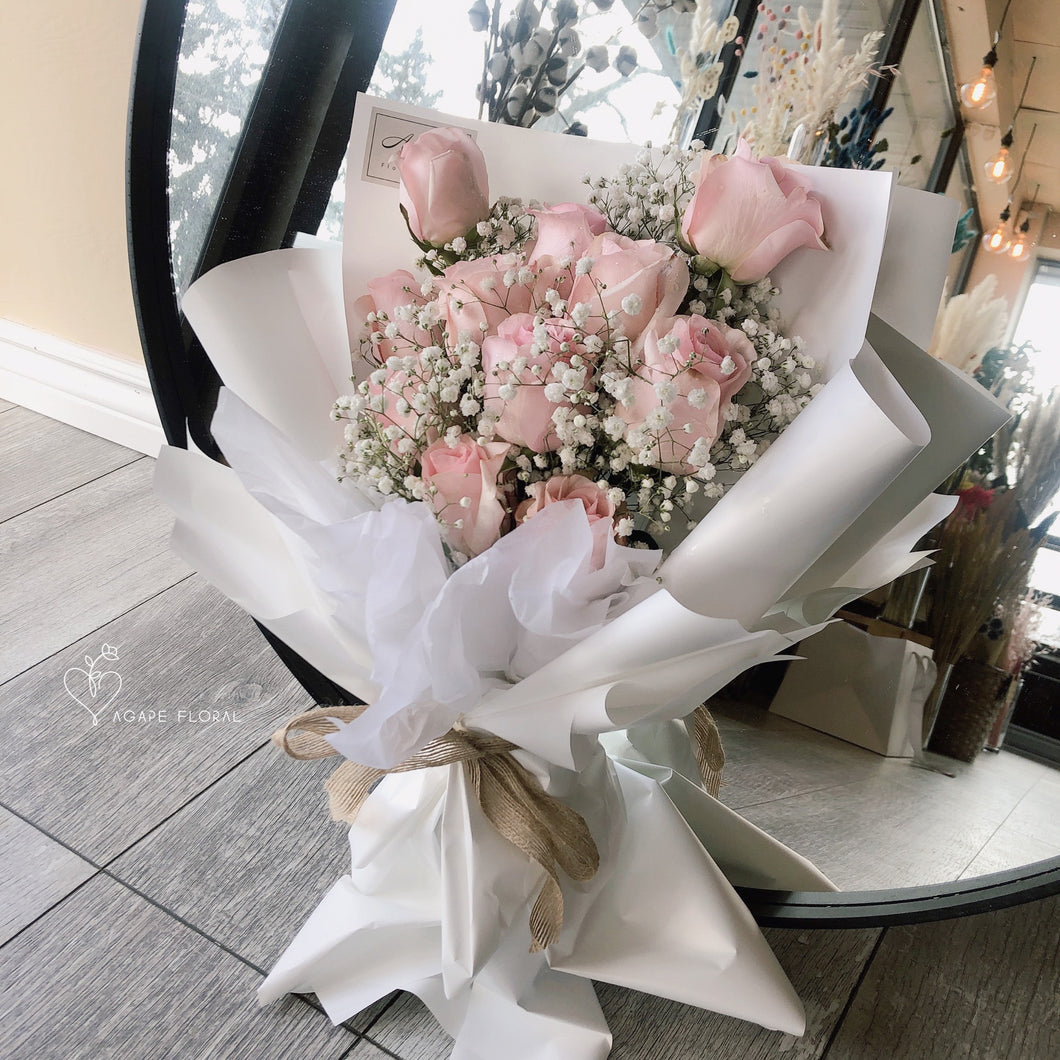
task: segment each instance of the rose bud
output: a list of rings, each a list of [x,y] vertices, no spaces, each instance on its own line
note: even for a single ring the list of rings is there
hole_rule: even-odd
[[[516,523],[523,523],[554,503],[577,503],[582,505],[593,537],[593,545],[591,561],[592,569],[600,570],[606,561],[607,541],[614,531],[615,504],[603,489],[587,477],[579,474],[555,475],[547,480],[533,483],[526,488],[529,498],[520,505],[516,512]]]
[[[687,458],[699,438],[712,445],[722,431],[725,411],[731,400],[750,377],[755,351],[749,339],[740,331],[695,315],[688,317],[658,318],[647,330],[641,343],[631,405],[620,405],[615,413],[634,427],[648,429],[656,438],[658,468],[672,473],[688,474],[696,469]],[[652,428],[653,413],[657,416],[663,411],[668,425]],[[657,388],[661,385],[670,390],[664,403]],[[686,424],[692,429],[688,433],[683,429]]]
[[[400,178],[399,199],[413,237],[420,243],[440,246],[464,234],[489,215],[488,180],[485,161],[481,151],[467,132],[453,128],[441,128],[421,134],[402,147],[397,162]]]
[[[545,259],[561,259],[568,256],[575,261],[583,255],[596,236],[600,235],[606,230],[607,222],[603,215],[591,207],[578,203],[561,203],[531,212],[536,220],[536,238],[532,248],[523,248],[528,251],[528,261],[534,266]]]

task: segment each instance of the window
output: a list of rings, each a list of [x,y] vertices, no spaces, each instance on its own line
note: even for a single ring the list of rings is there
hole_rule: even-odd
[[[1044,391],[1060,385],[1060,334],[1057,329],[1057,322],[1060,318],[1060,261],[1039,259],[1014,332],[1013,341],[1018,345],[1029,341],[1035,348],[1032,358],[1037,388]]]
[[[693,11],[677,4],[658,17],[658,32],[649,39],[635,27],[634,18],[645,5],[638,0],[624,0],[603,11],[584,3],[576,28],[582,52],[594,45],[606,45],[612,65],[598,71],[583,64],[580,58],[571,61],[570,72],[581,71],[563,95],[555,113],[541,118],[534,127],[561,133],[577,120],[597,139],[638,143],[668,139],[680,96],[678,51],[687,46]],[[473,30],[468,12],[471,0],[437,0],[428,6],[419,0],[398,0],[369,89],[375,95],[467,118],[481,117],[476,91],[482,77],[487,33]],[[341,239],[346,164],[342,166],[318,235],[330,239]],[[612,64],[622,46],[632,48],[638,58],[635,69],[623,75]],[[701,0],[710,3],[719,23],[731,6],[730,0]]]
[[[242,130],[251,107],[281,19],[288,0],[188,0],[178,63],[169,150],[170,234],[174,280],[179,291],[185,290],[193,275],[230,170]]]

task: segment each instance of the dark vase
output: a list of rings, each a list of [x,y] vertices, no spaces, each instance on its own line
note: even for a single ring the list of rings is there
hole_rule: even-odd
[[[928,747],[930,751],[970,763],[985,746],[991,730],[998,716],[999,701],[1003,696],[1011,677],[1007,671],[965,658],[955,664],[940,703]]]

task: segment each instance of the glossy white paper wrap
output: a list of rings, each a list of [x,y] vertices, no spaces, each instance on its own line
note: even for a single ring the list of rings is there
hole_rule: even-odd
[[[608,1056],[611,1041],[589,979],[617,983],[797,1034],[803,1029],[802,1007],[731,884],[791,890],[828,889],[831,884],[809,864],[704,793],[680,719],[742,670],[788,651],[846,601],[925,561],[909,550],[950,504],[929,491],[1001,423],[997,408],[973,382],[938,369],[920,350],[927,304],[936,305],[948,255],[933,236],[953,223],[943,199],[903,192],[892,201],[888,175],[812,169],[803,173],[823,199],[832,253],[798,250],[776,271],[787,332],[802,334],[828,382],[803,414],[657,570],[659,555],[609,544],[604,570],[591,571],[592,536],[582,510],[556,505],[450,575],[435,521],[421,505],[377,501],[335,480],[331,465],[342,431],[327,415],[350,370],[345,314],[366,280],[414,257],[396,206],[396,189],[359,178],[374,100],[361,99],[351,146],[345,248],[279,251],[219,267],[191,287],[183,306],[226,385],[213,428],[231,468],[181,450],[163,450],[155,485],[175,514],[174,545],[192,565],[323,673],[374,707],[328,739],[341,754],[385,769],[457,721],[506,737],[545,788],[583,814],[601,853],[600,872],[585,886],[563,881],[565,917],[561,938],[547,952],[530,955],[527,918],[543,872],[493,830],[468,794],[460,766],[387,776],[369,797],[350,833],[352,864],[287,949],[260,991],[264,1001],[290,991],[314,991],[334,1021],[345,1020],[397,987],[417,993],[454,1037],[455,1060],[586,1060]],[[609,172],[631,149],[458,120],[475,131],[497,192],[581,200],[583,171]],[[893,262],[906,255],[918,265],[918,287],[909,291]],[[441,117],[387,103],[385,109],[439,125]]]

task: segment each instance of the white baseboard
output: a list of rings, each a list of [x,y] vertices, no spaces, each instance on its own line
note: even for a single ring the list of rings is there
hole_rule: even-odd
[[[0,318],[0,397],[60,421],[154,457],[165,440],[144,366],[102,353],[13,322]]]

